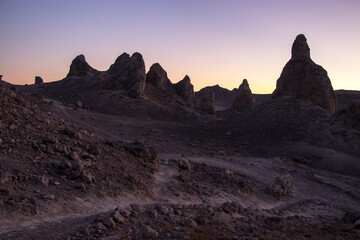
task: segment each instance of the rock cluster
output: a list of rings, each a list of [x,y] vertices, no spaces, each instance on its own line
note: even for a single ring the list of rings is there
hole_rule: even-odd
[[[35,85],[38,85],[43,84],[43,80],[40,76],[36,76],[35,79]]]
[[[252,93],[247,80],[245,79],[244,79],[238,90],[234,101],[232,107],[238,111],[242,111],[247,110],[252,108],[255,103],[255,99]]]
[[[294,96],[309,100],[332,113],[336,112],[337,106],[337,101],[329,78],[326,71],[319,65],[313,62],[310,57],[310,49],[307,43],[306,37],[302,34],[301,34],[296,37],[292,47],[292,57],[285,66],[280,77],[277,81],[277,85],[273,95],[274,99],[284,96]]]
[[[111,75],[108,86],[106,86],[112,90],[123,90],[127,91],[130,97],[139,98],[144,95],[145,86],[146,82],[145,65],[143,58],[141,54],[136,52],[130,57],[126,52],[117,58],[114,64],[112,64],[107,72]]]

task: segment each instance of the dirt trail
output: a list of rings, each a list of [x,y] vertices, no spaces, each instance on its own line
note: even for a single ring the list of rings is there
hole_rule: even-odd
[[[104,130],[101,128],[92,124],[87,123],[83,120],[79,120],[70,114],[69,115],[69,111],[74,111],[69,107],[65,107],[62,103],[55,100],[44,99],[46,100],[44,101],[52,101],[53,103],[54,110],[56,111],[56,110],[60,112],[60,115],[63,115],[66,119],[68,121],[72,122],[76,125],[80,127],[84,127],[86,129],[92,130],[97,134],[106,138],[123,141],[124,142],[129,142],[126,140],[122,139],[117,135],[116,135]]]

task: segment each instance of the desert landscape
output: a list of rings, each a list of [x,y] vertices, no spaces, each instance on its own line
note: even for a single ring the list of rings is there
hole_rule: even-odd
[[[17,85],[1,81],[0,148],[0,239],[250,239],[360,239],[360,91],[334,90],[326,71],[312,60],[306,37],[300,33],[293,42],[290,59],[283,69],[272,94],[252,94],[250,81],[244,79],[238,89],[229,90],[218,85],[207,87],[195,92],[189,76],[174,84],[160,64],[155,62],[146,73],[143,57],[138,53],[120,55],[107,71],[98,71],[87,63],[84,55],[77,56],[72,62],[67,76],[62,80],[45,83],[39,75],[33,85]]]

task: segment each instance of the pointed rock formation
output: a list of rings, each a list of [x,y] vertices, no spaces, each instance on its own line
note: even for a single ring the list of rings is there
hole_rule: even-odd
[[[107,72],[111,74],[115,74],[121,72],[126,66],[130,58],[130,55],[124,52],[124,53],[120,55],[110,67]]]
[[[242,111],[247,110],[252,108],[255,103],[255,99],[252,93],[248,83],[247,79],[244,79],[238,90],[234,101],[232,107],[238,111]]]
[[[67,76],[68,77],[76,76],[79,77],[83,77],[87,75],[89,73],[96,73],[97,71],[88,64],[85,59],[84,55],[80,54],[82,55],[79,55],[72,61],[69,72]]]
[[[126,52],[116,59],[115,63],[111,65],[111,66],[107,72],[112,75],[109,86],[106,87],[112,90],[127,90],[129,97],[139,98],[143,95],[145,87],[146,81],[145,68],[145,64],[142,55],[139,53],[135,53],[130,57]]]
[[[189,76],[186,75],[183,80],[182,80],[174,85],[176,93],[185,100],[185,102],[191,106],[193,106],[195,103],[195,95],[193,85],[191,84]]]
[[[35,85],[38,85],[43,84],[43,79],[39,76],[35,76]]]
[[[310,57],[310,49],[307,43],[306,37],[302,34],[301,34],[296,37],[292,47],[292,56],[288,63],[285,66],[280,77],[277,81],[277,85],[275,90],[273,93],[273,98],[275,99],[282,96],[294,96],[309,100],[332,113],[336,112],[337,106],[337,101],[329,78],[325,69],[313,62]]]
[[[211,89],[205,89],[203,93],[203,96],[199,106],[201,110],[207,113],[214,115],[216,115],[214,100],[215,96],[214,91]]]
[[[160,89],[166,88],[170,86],[172,84],[167,75],[167,72],[163,69],[159,63],[154,63],[150,68],[146,76],[146,82],[151,84]]]

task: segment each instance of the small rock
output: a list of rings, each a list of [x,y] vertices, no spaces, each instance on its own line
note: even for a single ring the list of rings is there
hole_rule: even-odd
[[[97,222],[94,227],[99,230],[106,230],[106,228],[103,223],[99,222]]]
[[[45,194],[47,195],[43,195],[43,199],[48,200],[54,200],[55,198],[55,196],[51,194]]]
[[[89,228],[87,227],[85,227],[81,229],[80,232],[82,234],[86,236],[89,236],[90,234]]]
[[[192,169],[192,165],[189,163],[190,162],[182,159],[181,158],[178,162],[178,167],[183,170],[187,170],[191,171]]]
[[[161,206],[160,205],[159,210],[162,214],[168,214],[170,212],[170,208],[165,206]]]
[[[76,103],[76,107],[81,108],[83,108],[83,103],[81,101],[77,101]]]
[[[227,202],[223,203],[223,204],[221,208],[224,212],[231,214],[233,213],[237,213],[239,209],[239,205],[235,202]]]
[[[158,214],[156,210],[151,210],[150,212],[150,216],[154,219],[156,219],[158,216]]]
[[[130,217],[131,216],[131,212],[127,209],[122,209],[119,211],[122,216],[126,217]]]
[[[49,178],[45,176],[34,176],[34,180],[39,183],[46,187],[48,186],[49,182]]]
[[[118,223],[124,223],[125,219],[124,218],[120,213],[119,211],[115,211],[113,215],[113,219]]]
[[[191,218],[189,218],[189,220],[188,218],[184,224],[186,227],[192,228],[196,228],[197,227],[197,223]]]
[[[141,205],[137,204],[131,204],[130,206],[132,210],[132,211],[140,213],[143,213],[144,211],[143,207]]]
[[[80,191],[85,192],[86,188],[86,186],[82,183],[77,183],[75,186],[76,188],[82,190]]]
[[[112,217],[107,217],[109,218],[106,218],[103,222],[104,225],[109,228],[114,229],[116,225]]]
[[[144,224],[141,228],[141,234],[144,239],[157,239],[159,236],[158,232],[154,230],[154,229],[149,226],[145,225]]]
[[[106,217],[107,216],[101,213],[100,213],[96,215],[95,220],[96,221],[103,221]]]
[[[9,128],[10,130],[14,130],[16,127],[16,125],[15,124],[11,124]]]

